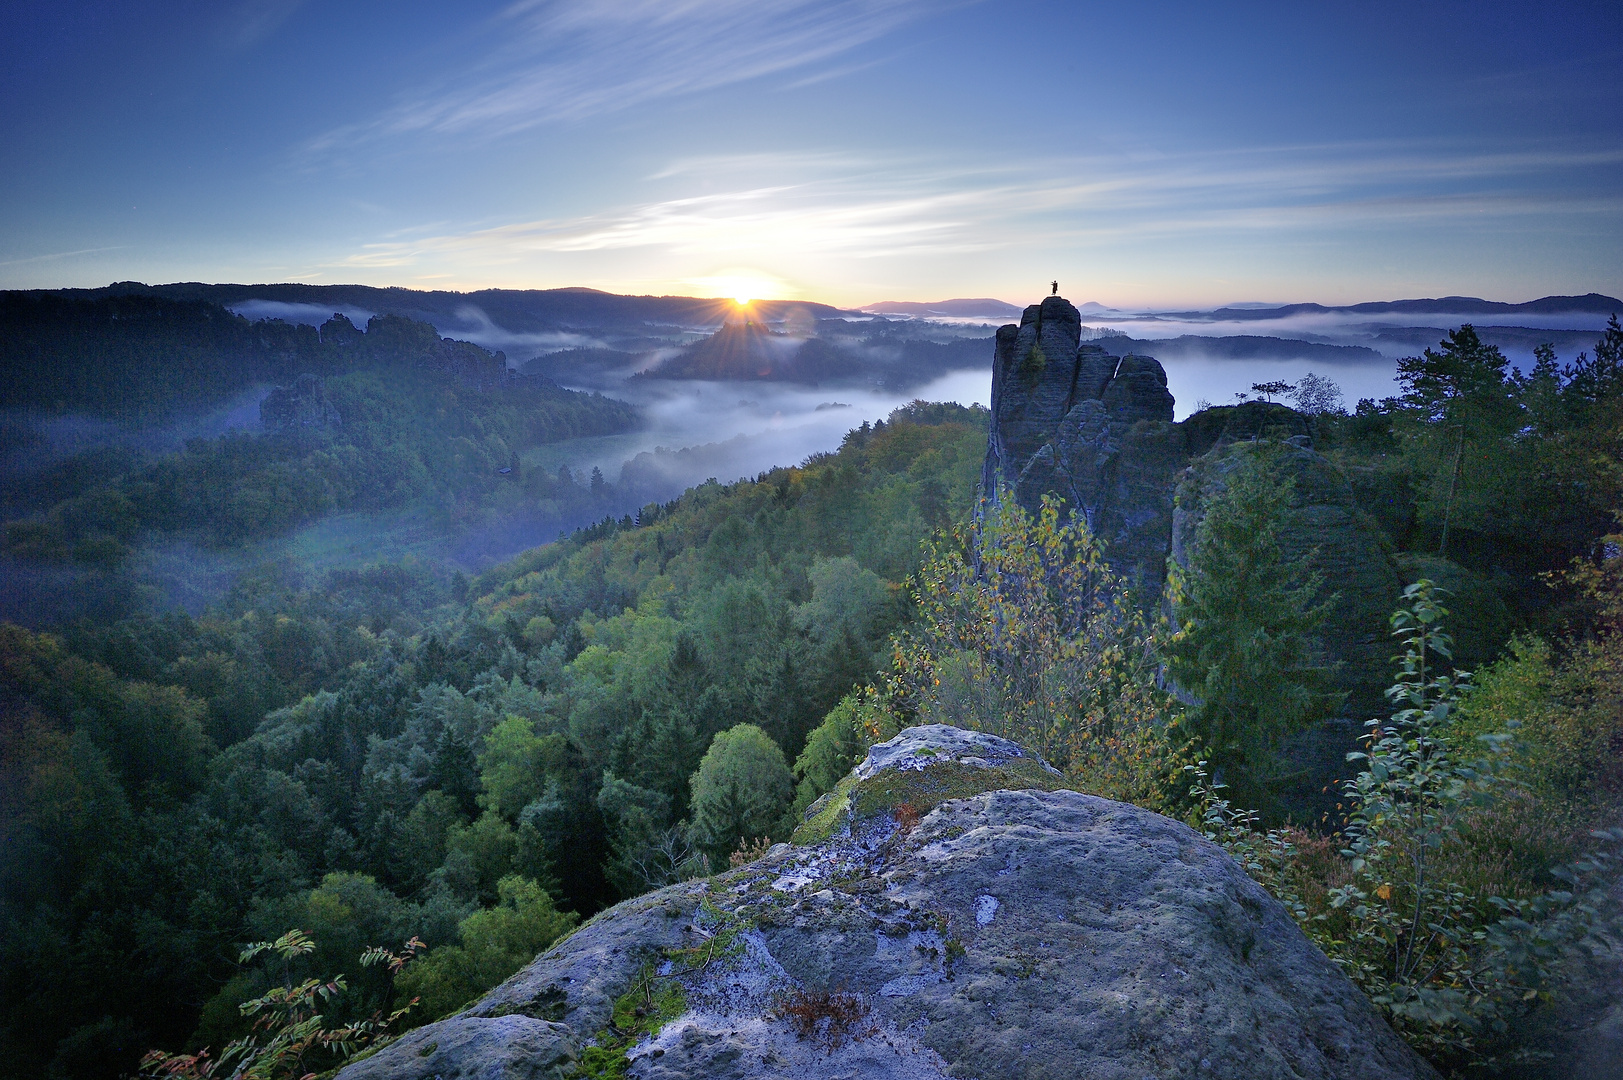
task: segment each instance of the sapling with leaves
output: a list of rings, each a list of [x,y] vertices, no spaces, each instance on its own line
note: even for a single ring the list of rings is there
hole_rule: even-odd
[[[233,1080],[308,1080],[324,1069],[331,1069],[388,1034],[416,1002],[394,1009],[380,1008],[364,1018],[341,1022],[331,1016],[341,1011],[351,991],[343,974],[329,980],[311,977],[294,982],[295,965],[316,951],[316,942],[302,931],[294,928],[275,940],[252,943],[239,954],[239,965],[274,956],[281,960],[281,984],[239,1006],[242,1015],[253,1020],[251,1033],[231,1042],[214,1058],[207,1048],[193,1054],[173,1054],[155,1049],[141,1059],[141,1075],[156,1080],[206,1080],[229,1077]],[[359,960],[366,967],[383,965],[393,978],[422,952],[425,944],[413,936],[398,953],[381,947],[368,948]]]
[[[919,616],[908,634],[895,640],[893,665],[882,690],[887,711],[912,723],[946,723],[996,734],[1035,749],[1088,791],[1154,806],[1164,804],[1177,770],[1163,724],[1171,702],[1155,685],[1156,632],[1105,560],[1103,545],[1074,512],[1062,518],[1059,502],[1046,495],[1036,515],[1029,514],[1006,491],[973,525],[930,547],[930,558],[914,580]]]
[[[1425,1040],[1468,1044],[1492,995],[1481,964],[1486,922],[1492,919],[1493,907],[1438,872],[1442,850],[1457,841],[1468,812],[1491,801],[1505,780],[1499,767],[1510,733],[1483,736],[1484,757],[1472,762],[1456,761],[1444,736],[1469,685],[1469,674],[1444,665],[1452,658],[1451,638],[1443,631],[1444,610],[1435,584],[1424,579],[1404,590],[1406,605],[1392,616],[1392,629],[1404,646],[1397,679],[1386,694],[1396,708],[1389,721],[1371,720],[1368,750],[1349,755],[1366,766],[1342,786],[1351,806],[1345,852],[1355,879],[1331,893],[1331,905],[1349,910],[1350,972],[1377,1004],[1426,1033]]]

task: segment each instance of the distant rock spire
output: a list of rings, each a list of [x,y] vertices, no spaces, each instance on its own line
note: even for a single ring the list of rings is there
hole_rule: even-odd
[[[1044,494],[1056,494],[1084,517],[1093,531],[1108,543],[1112,564],[1157,591],[1170,542],[1172,473],[1182,464],[1182,432],[1172,424],[1174,403],[1162,365],[1150,356],[1115,356],[1095,342],[1081,343],[1081,314],[1068,300],[1054,294],[1025,309],[1020,325],[1003,325],[996,334],[988,450],[983,470],[983,491],[994,500],[1003,486],[1025,507],[1035,510]]]

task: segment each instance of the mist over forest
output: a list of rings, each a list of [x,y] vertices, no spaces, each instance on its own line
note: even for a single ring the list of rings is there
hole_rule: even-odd
[[[1490,1048],[1536,1044],[1556,960],[1504,974],[1508,910],[1555,958],[1594,938],[1619,796],[1617,524],[1623,352],[1617,300],[1592,294],[1511,305],[1464,299],[1163,312],[963,300],[843,309],[810,303],[618,296],[586,290],[436,293],[343,286],[121,285],[0,293],[0,701],[5,709],[0,950],[4,1076],[88,1077],[153,1076],[206,1076],[196,1052],[269,1053],[250,1015],[303,980],[345,979],[320,1021],[361,1047],[456,1013],[616,902],[749,865],[854,797],[847,774],[875,743],[929,722],[1002,734],[1044,755],[1069,785],[1191,823],[1233,851],[1418,1051],[1443,1068],[1475,1069]],[[1418,887],[1376,859],[1345,863],[1330,837],[1378,835],[1349,759],[1370,716],[1387,710],[1393,609],[1408,638],[1478,672],[1476,697],[1396,680],[1428,708],[1458,705],[1460,733],[1421,736],[1465,762],[1483,735],[1518,777],[1488,791],[1486,765],[1461,766],[1445,860],[1455,963],[1492,989],[1473,1000],[1407,1008],[1441,984],[1409,974],[1414,998],[1382,998],[1378,917],[1345,890]],[[579,1076],[621,1075],[637,1028],[605,1030]],[[352,1052],[337,1036],[308,1050],[310,1068],[335,1069]]]

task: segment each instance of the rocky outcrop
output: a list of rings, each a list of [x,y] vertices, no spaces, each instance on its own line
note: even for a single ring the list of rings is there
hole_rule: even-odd
[[[274,387],[260,403],[261,423],[265,430],[271,432],[307,434],[340,426],[341,418],[337,406],[328,399],[324,380],[312,374],[302,374],[289,386]]]
[[[1384,1024],[1367,1001],[1225,852],[1182,824],[1138,808],[1064,789],[1058,774],[1011,742],[945,727],[913,728],[880,747],[809,815],[796,840],[724,875],[667,888],[607,910],[460,1016],[430,1025],[339,1073],[339,1080],[428,1080],[434,1076],[546,1077],[568,1072],[648,1078],[863,1077],[1095,1078],[1408,1078],[1434,1075]]]
[[[1152,595],[1159,591],[1170,544],[1173,481],[1186,456],[1182,434],[1173,421],[1173,401],[1162,366],[1150,356],[1114,356],[1098,344],[1081,342],[1081,316],[1069,302],[1056,295],[1026,309],[1020,325],[1007,325],[998,330],[994,362],[989,445],[983,476],[984,489],[990,493],[1007,484],[1021,504],[1034,511],[1044,494],[1055,494],[1084,516],[1093,532],[1107,542],[1111,564]]]

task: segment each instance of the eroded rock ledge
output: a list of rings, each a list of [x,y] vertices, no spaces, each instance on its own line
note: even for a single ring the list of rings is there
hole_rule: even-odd
[[[339,1074],[339,1080],[514,1080],[600,1074],[623,1054],[627,1076],[649,1078],[860,1077],[1097,1078],[1396,1078],[1434,1075],[1289,917],[1226,853],[1180,823],[1132,806],[1063,789],[1056,772],[1011,742],[947,727],[915,727],[874,750],[828,801],[811,809],[794,845],[779,845],[762,859],[706,881],[672,886],[606,910],[464,1013],[421,1029]]]

